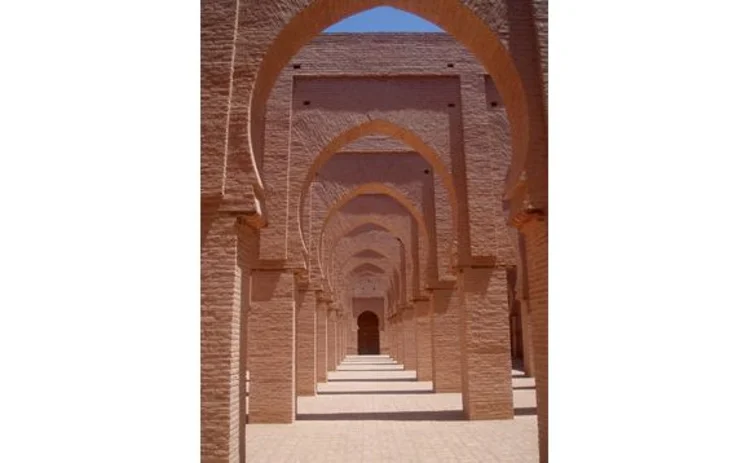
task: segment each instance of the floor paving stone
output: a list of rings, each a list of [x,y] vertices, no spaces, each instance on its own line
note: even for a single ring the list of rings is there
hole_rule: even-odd
[[[537,432],[534,380],[514,371],[514,405],[518,415],[512,420],[464,421],[460,394],[432,394],[432,383],[413,380],[382,381],[383,371],[367,371],[367,379],[332,381],[319,384],[319,394],[314,397],[299,397],[297,403],[297,421],[292,424],[275,425],[255,424],[247,426],[247,462],[484,462],[531,463],[538,462]],[[364,372],[344,370],[353,363],[363,364],[386,361],[387,357],[370,358],[347,358],[336,373],[359,374]]]

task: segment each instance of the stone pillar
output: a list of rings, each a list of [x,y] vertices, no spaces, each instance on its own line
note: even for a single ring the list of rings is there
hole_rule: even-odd
[[[252,301],[249,318],[248,335],[249,340],[248,363],[250,374],[250,400],[249,419],[250,423],[291,423],[294,419],[296,399],[295,388],[295,299],[294,276],[291,272],[280,270],[254,270],[252,281]]]
[[[395,324],[395,328],[394,332],[396,339],[395,338],[396,348],[396,359],[398,362],[403,364],[404,360],[403,338],[402,313],[397,312],[394,317]]]
[[[505,268],[499,267],[478,268],[466,267],[461,269],[459,277],[459,289],[462,306],[461,315],[461,325],[462,394],[464,414],[469,420],[494,419],[513,419],[512,359],[507,277]]]
[[[327,335],[328,317],[328,304],[325,300],[317,299],[316,304],[316,382],[327,382],[327,353],[328,339]]]
[[[348,332],[346,325],[346,318],[342,315],[340,318],[340,329],[342,342],[341,345],[341,351],[339,355],[339,364],[343,361],[346,355],[348,340],[347,336]]]
[[[431,290],[430,302],[431,302],[433,340],[433,379],[434,391],[439,393],[448,392],[454,393],[462,391],[460,332],[460,301],[458,291],[451,287],[449,288],[436,288]]]
[[[413,306],[404,306],[402,309],[403,323],[404,357],[404,370],[417,370],[417,349],[416,328],[415,311]]]
[[[381,355],[386,355],[390,354],[389,332],[388,325],[389,321],[386,319],[382,320],[379,320],[380,325],[379,328],[379,351]]]
[[[353,331],[353,322],[351,313],[351,309],[347,309],[349,310],[345,323],[346,327],[347,339],[347,346],[346,355],[356,355],[356,344],[357,340],[356,335],[356,331]]]
[[[336,324],[335,320],[336,316],[336,310],[332,307],[329,306],[327,317],[328,323],[327,329],[328,335],[327,358],[327,371],[335,371],[336,365]]]
[[[212,219],[203,238],[201,252],[201,461],[239,463],[241,453],[240,428],[245,426],[241,421],[240,392],[240,346],[239,342],[241,322],[240,271],[237,265],[237,253],[238,239],[236,217],[219,216]]]
[[[395,354],[393,347],[393,321],[391,318],[390,313],[385,320],[385,335],[386,339],[385,343],[380,342],[380,346],[382,353],[390,355],[392,359]],[[388,349],[387,353],[383,348],[384,349]]]
[[[430,303],[428,298],[414,300],[417,329],[417,381],[432,381],[433,377],[432,344],[432,339]]]
[[[314,396],[316,391],[316,344],[315,340],[316,322],[315,292],[302,287],[297,293],[296,330],[296,390],[298,396]]]
[[[546,221],[537,219],[529,221],[522,229],[526,246],[526,259],[528,271],[529,298],[532,320],[532,332],[536,390],[540,462],[545,463],[548,458],[547,436],[548,416],[548,296],[548,234]]]
[[[336,330],[337,338],[336,361],[336,367],[340,362],[344,346],[343,344],[342,321],[342,316],[340,310],[336,315]]]
[[[527,300],[520,301],[521,322],[523,342],[523,353],[524,371],[528,377],[534,377],[533,341],[532,328],[532,316],[529,304]]]

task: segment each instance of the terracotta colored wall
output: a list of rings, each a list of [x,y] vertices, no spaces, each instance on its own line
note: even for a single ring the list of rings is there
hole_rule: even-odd
[[[212,1],[202,3],[201,124],[201,249],[202,461],[238,461],[243,458],[240,372],[246,367],[260,372],[252,381],[290,392],[277,395],[278,403],[251,402],[251,413],[275,420],[274,414],[290,415],[293,408],[295,318],[293,271],[310,280],[310,290],[336,299],[335,303],[352,311],[351,288],[379,281],[386,318],[403,319],[396,311],[425,288],[453,279],[453,265],[511,265],[515,258],[505,216],[525,234],[527,247],[521,254],[526,268],[537,379],[541,462],[546,462],[547,402],[547,147],[547,4],[543,1],[402,0],[393,4],[437,23],[467,46],[476,59],[447,35],[328,36],[306,44],[323,28],[350,14],[380,4],[373,0],[279,0],[274,3],[241,0],[236,2]],[[351,227],[364,217],[381,224],[402,243],[385,254],[392,267],[382,273],[354,270],[365,261],[352,261],[352,254],[366,249],[354,243]],[[322,162],[329,155],[334,163],[344,160],[343,153],[380,155],[385,161],[376,167],[335,169]],[[390,195],[388,210],[371,207],[363,195],[331,213],[331,207],[357,193]],[[415,158],[415,175],[393,170],[382,155]],[[252,291],[269,271],[284,283],[274,287],[266,301],[262,290]],[[268,344],[255,342],[270,325],[288,334]],[[263,356],[273,352],[282,366],[272,375],[262,368]],[[243,307],[251,292],[259,310],[249,309],[247,331]],[[247,224],[264,228],[253,236],[237,225],[239,216]],[[430,173],[420,176],[416,162],[427,162]],[[329,168],[349,178],[320,177]],[[434,336],[446,335],[432,320]],[[501,93],[495,96],[487,74]],[[364,181],[373,186],[363,191],[357,190]]]

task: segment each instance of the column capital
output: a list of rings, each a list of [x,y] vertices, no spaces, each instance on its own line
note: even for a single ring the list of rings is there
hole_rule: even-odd
[[[527,190],[526,176],[526,172],[522,170],[516,182],[506,183],[506,192],[504,196],[505,201],[506,219],[507,223],[521,231],[529,225],[540,222],[546,221],[547,215],[545,210],[538,205],[533,204]]]
[[[255,228],[262,228],[267,224],[267,220],[263,211],[262,203],[256,195],[222,195],[217,197],[201,197],[202,204],[215,204],[216,209],[221,215],[238,217],[241,222]]]

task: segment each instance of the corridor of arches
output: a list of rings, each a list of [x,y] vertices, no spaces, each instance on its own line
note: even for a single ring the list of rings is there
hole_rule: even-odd
[[[327,461],[324,453],[348,448],[370,430],[379,435],[361,461],[408,460],[417,456],[377,447],[387,441],[402,442],[402,429],[442,436],[466,434],[456,449],[448,438],[402,445],[436,460],[445,452],[472,452],[477,461],[511,461],[509,455],[524,454],[524,461],[547,461],[546,116],[546,2],[521,1],[417,0],[278,0],[278,8],[262,8],[259,1],[208,1],[203,5],[203,49],[202,208],[202,459],[208,462],[271,461],[285,458]],[[322,30],[349,15],[383,4],[394,6],[434,22],[447,33],[411,34],[320,34]],[[296,453],[279,453],[278,446],[292,442]],[[482,423],[456,431],[454,421]],[[315,442],[329,450],[307,450],[305,442]],[[342,422],[356,422],[339,433],[335,425]]]

